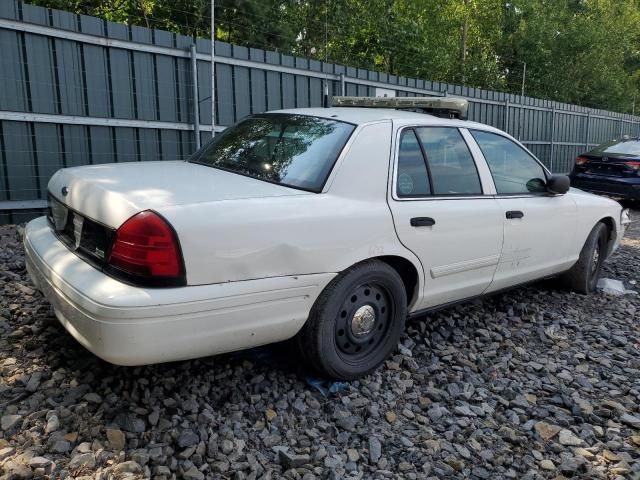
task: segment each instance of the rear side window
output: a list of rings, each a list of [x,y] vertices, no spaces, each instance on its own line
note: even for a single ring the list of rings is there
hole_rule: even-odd
[[[423,147],[426,157],[432,184],[433,194],[440,195],[465,195],[482,194],[481,184],[474,160],[463,138],[457,128],[443,127],[422,127],[416,129],[417,135]]]
[[[397,194],[400,197],[422,196],[431,194],[429,178],[425,162],[418,140],[414,131],[411,129],[403,132],[400,143],[398,159]]]
[[[544,186],[546,176],[543,168],[533,157],[513,141],[503,136],[488,132],[475,130],[470,132],[478,144],[486,160],[492,175],[495,185],[498,194],[538,193],[545,191]]]
[[[640,141],[636,139],[620,139],[598,146],[589,153],[600,154],[624,155],[635,156],[640,156]]]
[[[266,114],[251,117],[224,131],[221,135],[217,135],[189,160],[193,162],[283,185],[316,192],[320,192],[336,160],[354,129],[354,125],[343,122],[309,116],[282,114]]]

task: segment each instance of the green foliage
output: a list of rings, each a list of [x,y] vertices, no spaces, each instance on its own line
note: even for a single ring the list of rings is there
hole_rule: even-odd
[[[537,96],[595,107],[631,112],[634,97],[638,92],[640,86],[637,81],[640,65],[640,2],[633,0],[515,0],[507,18],[509,33],[497,48],[505,57],[527,62],[529,72],[528,91]]]
[[[525,62],[527,71],[525,89],[527,95],[631,113],[635,101],[640,102],[640,0],[216,0],[216,38],[227,42],[272,50],[402,75],[520,93]],[[208,37],[210,33],[210,0],[31,0],[36,4],[105,18],[113,21],[164,29],[188,35]]]

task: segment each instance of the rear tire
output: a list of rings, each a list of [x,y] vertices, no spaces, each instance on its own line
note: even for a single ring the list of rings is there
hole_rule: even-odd
[[[349,380],[360,378],[378,368],[395,348],[403,331],[407,314],[407,295],[401,278],[395,270],[384,262],[373,260],[358,264],[344,271],[327,286],[317,299],[304,326],[295,339],[299,351],[310,367],[321,375],[336,379]]]
[[[588,294],[594,291],[598,280],[607,251],[607,246],[609,233],[606,225],[602,223],[598,223],[591,231],[583,247],[578,260],[574,266],[560,277],[562,284],[567,288],[579,293]]]

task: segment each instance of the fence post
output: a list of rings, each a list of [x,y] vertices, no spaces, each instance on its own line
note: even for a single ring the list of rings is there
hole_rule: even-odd
[[[554,170],[555,148],[555,123],[556,109],[554,104],[552,107],[551,129],[550,148],[550,169],[552,173]]]
[[[198,75],[197,64],[197,57],[196,44],[194,43],[190,46],[192,74],[192,90],[193,112],[193,127],[195,138],[195,142],[196,150],[200,149],[201,142],[200,141],[200,132],[199,109]],[[212,136],[214,133],[212,129]]]
[[[211,0],[211,70],[211,118],[212,130],[211,134],[213,138],[215,135],[216,118],[215,111],[216,106],[215,99],[215,41],[216,37],[215,16],[215,0]]]
[[[623,127],[624,123],[622,117],[620,117],[619,120],[619,138],[622,138],[623,134]]]
[[[519,142],[522,138],[523,120],[523,118],[524,108],[521,102],[519,105],[518,114],[518,118],[517,123],[518,121],[517,130],[517,138]],[[522,103],[522,98],[520,100]]]
[[[510,104],[509,100],[506,100],[505,105],[505,111],[503,119],[504,124],[503,125],[503,131],[507,132],[508,134],[507,127],[508,129],[509,115]]]
[[[587,121],[585,137],[585,150],[589,150],[590,127],[591,119],[591,113],[592,112],[588,111],[587,116]]]

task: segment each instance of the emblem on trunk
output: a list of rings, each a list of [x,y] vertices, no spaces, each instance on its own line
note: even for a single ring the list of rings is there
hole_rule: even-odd
[[[64,186],[63,188],[62,186],[61,193],[64,197],[65,196],[69,193],[69,190],[67,186]]]

